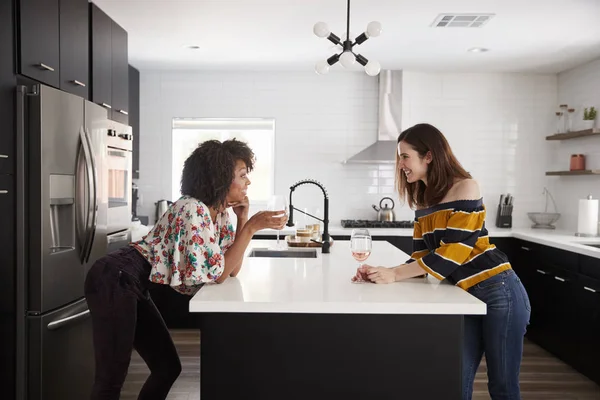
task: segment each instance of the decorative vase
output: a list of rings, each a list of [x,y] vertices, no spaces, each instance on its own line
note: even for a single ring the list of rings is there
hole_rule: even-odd
[[[583,129],[593,129],[595,121],[593,120],[583,120],[583,121],[582,125]]]

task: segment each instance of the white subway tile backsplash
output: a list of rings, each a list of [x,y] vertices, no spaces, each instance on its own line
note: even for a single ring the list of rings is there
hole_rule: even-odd
[[[168,197],[171,191],[171,122],[173,117],[275,117],[276,129],[275,189],[279,193],[288,193],[290,184],[300,179],[313,178],[325,183],[330,195],[330,218],[333,223],[349,218],[376,218],[373,207],[384,196],[391,196],[396,203],[396,219],[411,219],[414,213],[398,201],[394,185],[395,165],[342,164],[343,160],[357,153],[377,140],[378,104],[378,80],[361,73],[336,72],[323,77],[310,72],[141,72],[141,177],[138,182],[145,201],[139,213],[153,216],[155,200]],[[544,76],[521,74],[447,74],[404,71],[402,88],[403,129],[420,122],[433,123],[446,135],[460,161],[479,181],[488,206],[489,220],[493,222],[500,193],[510,191],[515,197],[515,226],[528,226],[526,212],[538,210],[543,204],[542,189],[546,182],[544,174],[549,158],[544,137],[553,126],[553,108],[557,103],[557,75]],[[322,196],[316,188],[303,187],[294,193],[294,204],[315,209],[322,208]]]

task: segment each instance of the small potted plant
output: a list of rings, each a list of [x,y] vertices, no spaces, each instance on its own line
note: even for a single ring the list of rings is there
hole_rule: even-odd
[[[597,115],[597,112],[594,106],[589,108],[585,108],[583,117],[584,123],[584,129],[593,129],[595,120]]]

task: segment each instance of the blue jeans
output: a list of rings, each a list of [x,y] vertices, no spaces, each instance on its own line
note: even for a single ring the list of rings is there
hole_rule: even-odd
[[[487,314],[482,316],[465,316],[465,338],[463,354],[463,400],[471,400],[472,396],[474,378],[483,355],[485,352],[488,374],[488,390],[492,400],[520,400],[519,374],[522,357],[524,336],[530,317],[531,307],[527,293],[516,273],[512,270],[507,270],[480,283],[468,289],[468,292],[487,304]]]

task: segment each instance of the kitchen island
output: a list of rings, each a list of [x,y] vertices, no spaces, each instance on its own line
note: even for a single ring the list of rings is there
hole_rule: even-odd
[[[485,315],[486,305],[460,288],[429,278],[416,278],[393,284],[352,283],[350,279],[356,271],[357,264],[351,256],[349,242],[337,241],[331,248],[331,254],[322,254],[318,248],[313,258],[253,257],[254,249],[273,248],[275,241],[253,240],[248,248],[242,269],[237,278],[230,278],[222,284],[206,285],[189,302],[189,312],[203,313],[201,340],[201,396],[202,400],[255,399],[328,399],[339,396],[345,399],[460,399],[463,328],[464,315]],[[410,257],[387,242],[374,242],[369,264],[387,266],[404,262]]]

